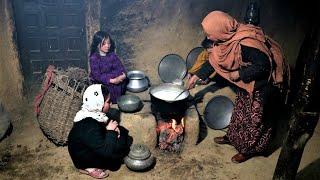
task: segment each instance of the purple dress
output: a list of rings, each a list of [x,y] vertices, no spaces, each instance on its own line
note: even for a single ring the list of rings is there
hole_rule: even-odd
[[[101,56],[97,53],[92,54],[90,57],[90,79],[91,83],[96,84],[101,84],[105,85],[108,89],[110,93],[111,100],[112,104],[117,102],[117,98],[124,94],[126,89],[126,80],[121,83],[117,84],[114,84],[110,83],[110,79],[112,79],[119,76],[123,73],[126,73],[125,69],[120,60],[114,52],[109,52],[111,53],[106,54],[106,56]]]

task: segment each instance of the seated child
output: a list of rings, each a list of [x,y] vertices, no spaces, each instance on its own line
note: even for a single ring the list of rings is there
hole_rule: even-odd
[[[75,167],[78,168],[80,172],[91,176],[95,178],[103,178],[109,176],[104,170],[109,168],[116,164],[121,164],[123,159],[128,153],[132,140],[128,135],[128,131],[124,128],[118,125],[118,121],[110,120],[105,113],[109,111],[110,105],[110,95],[108,89],[104,86],[100,84],[95,84],[88,87],[84,92],[82,109],[78,111],[74,119],[74,124],[68,136],[68,150]]]
[[[103,31],[99,31],[94,34],[93,40],[91,46],[90,59],[89,57],[90,67],[90,80],[92,84],[102,84],[106,86],[110,93],[111,102],[114,104],[117,103],[117,98],[125,93],[126,89],[127,81],[125,73],[126,73],[125,69],[123,65],[118,57],[114,51],[114,44],[108,33]]]

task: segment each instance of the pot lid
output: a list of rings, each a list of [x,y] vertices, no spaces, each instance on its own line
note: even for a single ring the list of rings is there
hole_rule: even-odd
[[[138,160],[144,160],[150,157],[151,155],[150,151],[145,145],[141,144],[135,144],[130,147],[130,151],[128,155],[130,158]]]
[[[175,80],[177,79],[181,79],[182,80],[185,76],[187,72],[186,64],[184,59],[180,56],[176,54],[169,54],[165,56],[164,56],[160,62],[158,66],[158,73],[161,80],[166,83],[170,83]]]
[[[200,53],[205,49],[202,47],[196,47],[192,49],[188,54],[186,60],[186,66],[188,70],[191,69]]]
[[[204,115],[204,119],[207,125],[212,129],[221,129],[225,128],[229,125],[233,110],[234,106],[233,102],[227,97],[225,96],[215,96],[208,102],[205,108]]]

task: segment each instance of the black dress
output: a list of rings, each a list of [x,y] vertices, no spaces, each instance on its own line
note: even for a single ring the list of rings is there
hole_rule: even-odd
[[[68,150],[72,160],[76,168],[80,169],[91,168],[98,168],[109,169],[121,165],[123,158],[128,154],[130,146],[132,142],[132,138],[128,136],[128,132],[124,127],[119,126],[120,132],[120,138],[117,138],[118,134],[116,131],[106,130],[106,124],[99,122],[92,118],[86,118],[78,122],[74,123],[73,127],[70,132],[68,138]]]

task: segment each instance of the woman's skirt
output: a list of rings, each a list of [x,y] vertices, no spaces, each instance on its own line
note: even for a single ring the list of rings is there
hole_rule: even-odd
[[[268,127],[263,117],[265,97],[266,99],[265,91],[257,91],[253,92],[253,96],[251,98],[249,93],[242,90],[238,90],[235,102],[235,107],[231,119],[227,133],[227,136],[232,145],[242,154],[250,155],[264,152],[269,144],[271,137],[272,128]]]

